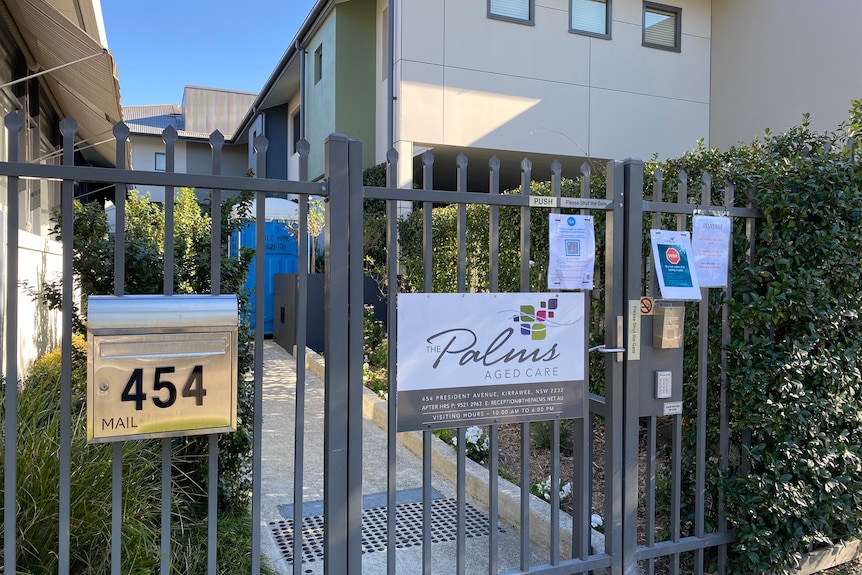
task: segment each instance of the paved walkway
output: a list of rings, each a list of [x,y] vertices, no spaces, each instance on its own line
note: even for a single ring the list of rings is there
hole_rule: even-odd
[[[293,503],[294,426],[295,406],[295,359],[273,342],[268,340],[265,345],[265,366],[263,407],[261,537],[263,552],[280,573],[292,574],[292,564],[288,563],[274,536],[286,533],[291,510],[282,508]],[[305,524],[321,522],[323,492],[323,404],[324,388],[321,378],[308,371],[306,381],[306,422],[304,436],[303,513],[307,518]],[[405,538],[417,534],[419,543],[396,552],[398,573],[421,573],[421,503],[411,505],[421,487],[422,462],[399,441],[397,449],[397,488],[404,504],[399,503],[399,513],[404,512],[406,520]],[[366,509],[385,506],[385,502],[370,496],[386,493],[386,432],[371,420],[376,396],[367,391],[371,398],[366,403],[363,444],[363,492]],[[501,571],[516,569],[519,563],[520,533],[501,519],[498,558]],[[487,574],[488,536],[467,537],[466,554],[466,572]],[[433,544],[432,573],[455,574],[456,547],[454,541]],[[435,472],[432,483],[438,509],[443,514],[456,498],[453,482]],[[380,540],[385,546],[385,512],[377,518],[374,511],[366,511],[365,537]],[[386,572],[386,549],[363,554],[363,572],[373,574]],[[487,507],[468,496],[468,503],[476,512],[473,523],[468,519],[468,533],[472,526],[479,531],[483,520],[487,522]],[[305,562],[303,574],[323,574],[323,559],[315,556],[315,561]],[[531,564],[548,563],[548,550],[533,544]],[[322,543],[322,529],[317,537],[307,531],[307,544]],[[443,528],[455,531],[451,520]],[[382,532],[374,533],[377,525],[382,526]],[[411,523],[418,513],[419,523]],[[453,456],[455,451],[445,447]]]

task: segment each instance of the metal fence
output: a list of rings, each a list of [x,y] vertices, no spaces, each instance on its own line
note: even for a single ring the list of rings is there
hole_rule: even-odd
[[[590,416],[574,421],[573,513],[562,521],[557,493],[551,488],[551,530],[543,544],[550,550],[548,565],[530,563],[531,536],[530,497],[530,424],[521,424],[520,516],[513,521],[520,531],[520,572],[575,573],[610,567],[612,573],[628,573],[639,564],[646,572],[701,573],[710,565],[725,573],[726,545],[734,540],[723,513],[722,493],[705,486],[708,465],[726,475],[729,463],[727,357],[710,349],[710,329],[719,328],[722,350],[729,341],[728,311],[729,287],[721,288],[720,301],[710,306],[710,289],[702,288],[700,305],[689,304],[688,333],[696,348],[696,370],[683,373],[682,349],[668,353],[648,350],[652,319],[640,309],[642,298],[660,296],[645,237],[649,227],[667,229],[666,213],[674,217],[677,230],[687,229],[689,216],[699,214],[729,217],[750,231],[759,212],[751,206],[736,207],[733,188],[727,185],[721,206],[713,206],[711,181],[705,176],[700,192],[689,195],[685,173],[672,191],[677,200],[666,203],[660,171],[655,173],[650,200],[644,197],[644,164],[636,159],[607,164],[606,190],[591,194],[588,165],[580,176],[580,198],[562,198],[560,165],[555,163],[550,174],[552,203],[533,199],[531,162],[523,161],[520,193],[500,194],[498,159],[489,161],[489,194],[466,191],[467,157],[456,159],[457,191],[436,191],[432,179],[433,155],[423,155],[423,190],[363,187],[362,197],[388,201],[388,286],[397,285],[398,253],[397,202],[411,202],[423,213],[423,291],[433,292],[434,249],[432,212],[435,206],[452,205],[457,209],[457,257],[443,264],[456,269],[455,292],[469,291],[467,205],[489,205],[488,291],[498,291],[500,226],[518,226],[520,235],[519,290],[531,291],[531,210],[558,211],[605,214],[605,252],[597,255],[604,276],[594,295],[604,294],[602,317],[584,323],[595,326],[586,339],[597,344],[589,350],[605,354],[604,390],[590,396]],[[677,363],[687,391],[675,390],[675,409],[655,411],[662,406],[651,394],[655,369],[668,362]],[[594,466],[603,467],[604,487],[605,549],[590,548],[590,517],[593,506]],[[394,443],[398,394],[393,392],[398,367],[394,360],[398,337],[396,297],[390,297],[389,430]],[[498,428],[491,424],[488,493],[491,534],[496,526],[498,510]],[[465,435],[463,427],[457,430],[458,459],[457,488],[459,508],[465,504]],[[432,432],[424,431],[424,508],[430,504]],[[594,461],[591,455],[596,428],[603,430],[605,461]],[[430,572],[431,539],[426,516],[423,538],[423,572]],[[500,221],[499,208],[512,205],[520,211],[519,221]],[[551,423],[551,453],[559,454],[560,420]],[[491,536],[488,547],[489,574],[496,572],[496,541]],[[718,394],[719,415],[711,420],[707,404],[708,393]],[[358,173],[344,179],[352,199],[359,195]],[[561,536],[571,525],[571,553],[561,553]],[[464,532],[458,531],[458,572],[463,572]],[[550,484],[556,486],[561,474],[559,457],[554,456]],[[358,569],[359,559],[354,549],[347,548],[348,570]],[[684,421],[696,436],[691,446],[683,441]],[[387,460],[392,478],[398,471],[392,447]],[[350,285],[358,285],[359,266],[351,266]],[[351,234],[351,254],[361,249],[358,235]],[[389,153],[390,183],[394,180],[395,152]],[[394,481],[390,486],[389,510],[394,509]],[[351,219],[360,203],[354,199],[350,203]],[[350,142],[350,154],[359,153],[359,143]],[[390,555],[389,572],[395,573],[394,555]],[[719,374],[716,391],[709,391],[716,381],[709,374]],[[358,485],[359,477],[347,477],[348,484]],[[350,383],[353,390],[359,387],[358,377]],[[358,337],[347,345],[362,346]],[[651,226],[644,224],[644,216],[651,216]],[[340,185],[331,179],[332,192]]]
[[[707,465],[727,472],[729,451],[725,356],[710,352],[708,335],[718,321],[723,344],[729,341],[727,304],[719,303],[717,316],[705,288],[697,311],[688,303],[697,331],[697,365],[680,411],[670,414],[656,413],[641,391],[652,384],[655,356],[632,353],[653,321],[639,309],[642,297],[658,295],[644,236],[646,228],[667,226],[668,213],[681,231],[692,213],[718,213],[753,225],[756,209],[735,207],[733,188],[727,187],[722,207],[711,206],[711,182],[704,180],[700,193],[689,196],[685,177],[675,187],[676,202],[666,202],[660,173],[653,180],[651,199],[643,199],[644,164],[636,159],[607,164],[605,190],[591,190],[590,169],[583,167],[578,197],[564,197],[560,164],[554,163],[550,176],[551,202],[538,202],[530,162],[523,162],[520,193],[502,193],[499,160],[490,159],[488,193],[467,191],[466,156],[457,159],[457,191],[434,190],[431,153],[424,154],[422,190],[362,186],[362,143],[333,134],[326,142],[326,174],[320,184],[220,176],[222,137],[213,134],[212,175],[173,174],[176,134],[166,129],[166,173],[73,166],[74,121],[63,120],[63,166],[17,163],[19,118],[14,114],[7,117],[10,161],[0,164],[0,174],[8,177],[6,381],[17,382],[17,202],[20,177],[62,179],[62,221],[72,222],[73,182],[82,180],[116,185],[115,270],[124,270],[124,205],[127,183],[165,186],[166,213],[171,213],[174,187],[211,188],[214,227],[221,221],[221,191],[248,190],[262,198],[269,194],[294,194],[299,203],[299,230],[306,229],[309,196],[326,197],[326,341],[324,471],[324,568],[327,573],[362,573],[362,461],[382,456],[363,452],[363,216],[365,200],[385,200],[387,220],[386,285],[399,286],[399,206],[409,201],[422,217],[422,292],[434,292],[434,208],[451,204],[457,212],[457,254],[453,262],[456,293],[473,290],[468,255],[467,206],[488,206],[488,292],[500,291],[500,233],[507,228],[518,228],[517,291],[531,292],[532,213],[581,213],[603,218],[604,246],[597,255],[598,279],[588,299],[583,362],[593,370],[588,416],[572,420],[572,465],[564,470],[560,461],[561,420],[550,421],[551,486],[568,476],[572,482],[572,514],[560,512],[560,493],[551,488],[549,527],[540,530],[531,514],[530,422],[520,422],[520,501],[517,513],[503,519],[519,531],[519,565],[512,573],[583,573],[608,568],[615,574],[629,573],[638,564],[648,572],[703,573],[710,564],[725,572],[725,547],[734,537],[721,513],[721,492],[712,492],[705,482]],[[387,572],[396,573],[397,483],[397,294],[391,289],[388,297],[389,373],[386,516]],[[71,348],[65,345],[62,354],[60,465],[60,573],[68,573],[70,536]],[[14,571],[16,551],[17,385],[7,385],[5,418],[4,553],[6,571]],[[498,531],[500,518],[499,427],[488,427],[490,448],[485,499],[489,524],[487,551],[488,574],[500,570]],[[421,572],[431,573],[434,433],[422,431]],[[466,514],[468,497],[465,428],[457,428],[456,519],[456,572],[466,572]],[[303,441],[306,362],[297,360],[293,523],[300,526],[303,510]],[[112,573],[119,573],[122,542],[122,443],[113,443]],[[162,573],[170,572],[171,441],[162,439]],[[215,573],[217,561],[216,528],[218,469],[217,435],[209,436],[209,573]],[[253,573],[260,572],[261,459],[255,456],[252,472]],[[305,348],[307,269],[301,259],[297,276],[296,345]],[[261,429],[264,363],[262,346],[254,346],[254,430]],[[72,310],[72,226],[64,225],[63,309]],[[172,220],[165,230],[165,296],[173,293]],[[605,548],[591,548],[591,513],[604,515]],[[212,231],[213,294],[220,293],[218,227]],[[117,124],[117,165],[123,165],[128,129]],[[707,415],[707,396],[718,392],[720,411],[716,424]],[[256,174],[265,174],[266,139],[258,137]],[[254,339],[263,342],[263,305],[257,305]],[[264,264],[256,265],[256,296],[263,302]],[[63,341],[72,339],[72,314],[63,314]],[[295,529],[293,557],[302,557],[303,531]],[[683,438],[684,424],[691,424],[696,436],[692,451]],[[604,438],[605,458],[594,459],[592,455],[597,436]],[[395,182],[396,152],[388,153],[388,182]],[[532,564],[532,549],[546,548],[546,563]],[[125,295],[124,273],[116,273],[114,295]],[[516,210],[518,221],[500,220],[502,208]],[[308,253],[307,236],[300,234],[299,258]],[[265,202],[257,201],[257,220],[265,220]],[[254,453],[261,453],[261,433],[254,433]],[[264,226],[257,226],[257,245],[264,245]],[[301,560],[291,566],[296,575],[305,571]],[[603,489],[597,491],[596,471],[604,477]],[[709,376],[720,373],[717,392]],[[687,501],[692,517],[681,515]],[[729,299],[729,288],[723,288],[722,301]]]

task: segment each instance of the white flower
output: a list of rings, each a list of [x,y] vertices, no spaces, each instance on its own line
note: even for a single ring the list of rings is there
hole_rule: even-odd
[[[597,514],[592,514],[591,517],[591,527],[595,529],[596,528],[603,526],[603,520],[601,516]]]
[[[478,445],[478,443],[484,434],[481,428],[477,426],[472,426],[467,428],[465,433],[466,439],[469,443],[473,443],[474,445]]]

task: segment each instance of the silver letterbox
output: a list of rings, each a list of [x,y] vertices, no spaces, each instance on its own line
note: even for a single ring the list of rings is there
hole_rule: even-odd
[[[236,431],[237,382],[237,341],[238,309],[236,295],[128,295],[124,296],[90,296],[88,300],[88,354],[87,421],[88,441],[92,443],[144,438],[205,434]]]

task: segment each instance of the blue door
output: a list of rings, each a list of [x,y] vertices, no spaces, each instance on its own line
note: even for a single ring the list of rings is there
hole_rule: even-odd
[[[274,314],[273,310],[274,292],[274,274],[291,273],[297,273],[297,242],[295,236],[291,234],[286,223],[282,221],[266,221],[265,226],[265,269],[264,273],[265,291],[264,331],[265,335],[272,335],[274,330]],[[229,251],[232,256],[237,255],[239,246],[255,250],[256,224],[252,222],[240,233],[236,234],[231,238]],[[255,293],[255,284],[257,256],[251,260],[246,284],[246,288],[251,295],[250,300],[250,317],[251,327],[255,328],[255,312],[256,308]]]

